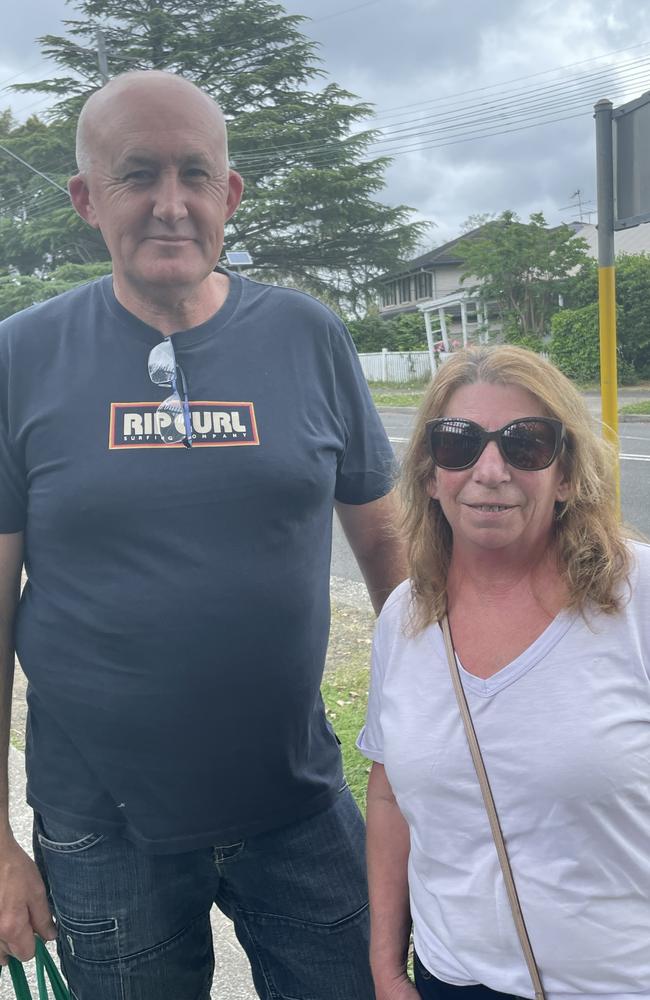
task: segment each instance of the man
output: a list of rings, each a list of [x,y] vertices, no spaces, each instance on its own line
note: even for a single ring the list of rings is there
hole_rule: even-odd
[[[224,120],[216,104],[187,81],[150,70],[117,77],[87,101],[78,124],[78,173],[68,184],[74,208],[107,241],[114,274],[12,317],[0,326],[0,649],[3,739],[6,750],[14,645],[29,679],[28,798],[35,811],[35,848],[55,916],[61,960],[76,1000],[208,1000],[213,966],[209,911],[214,901],[233,920],[261,998],[365,1000],[373,996],[368,964],[362,821],[344,783],[336,738],[327,724],[319,692],[329,625],[328,591],[332,504],[336,507],[377,609],[405,572],[393,529],[389,450],[344,327],[325,307],[299,292],[257,284],[218,268],[225,223],[237,209],[244,184],[228,165]],[[39,871],[10,836],[5,775],[0,782],[0,961],[33,955],[33,932],[51,939],[55,932]],[[30,579],[18,604],[22,560]]]

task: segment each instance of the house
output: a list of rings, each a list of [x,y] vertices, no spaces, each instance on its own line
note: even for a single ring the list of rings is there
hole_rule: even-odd
[[[501,328],[498,306],[486,308],[470,290],[473,284],[471,279],[464,285],[461,279],[464,269],[464,262],[460,245],[462,241],[483,237],[494,222],[487,223],[405,264],[402,268],[387,275],[380,282],[380,315],[386,319],[407,312],[422,312],[429,344],[449,350],[450,338],[459,337],[464,345],[472,341],[488,342],[491,334],[498,334]],[[617,231],[615,235],[615,254],[636,254],[650,251],[650,222],[633,228]],[[587,252],[594,260],[598,258],[598,226],[581,222],[574,222],[569,225],[587,244]]]
[[[461,276],[463,272],[464,262],[458,248],[461,241],[484,235],[491,223],[487,223],[428,252],[404,264],[402,268],[387,275],[380,281],[380,315],[387,318],[406,312],[415,312],[421,302],[445,297],[462,289]]]
[[[464,260],[458,245],[463,241],[485,236],[492,223],[489,222],[436,248],[406,263],[398,270],[392,272],[380,280],[379,293],[379,312],[382,317],[389,318],[407,312],[415,312],[425,302],[445,299],[465,289],[461,280],[464,268]],[[650,222],[628,229],[615,232],[616,254],[636,254],[650,251]],[[598,256],[598,239],[597,226],[581,222],[572,222],[571,227],[577,235],[586,240],[589,254],[596,260]]]
[[[459,245],[464,241],[483,237],[493,223],[489,222],[405,264],[403,268],[386,276],[380,283],[380,315],[385,319],[407,312],[420,311],[423,315],[430,347],[436,342],[441,349],[449,350],[450,338],[458,337],[465,346],[470,340],[488,341],[490,334],[498,331],[501,327],[497,309],[488,309],[461,281],[464,270],[464,262]]]

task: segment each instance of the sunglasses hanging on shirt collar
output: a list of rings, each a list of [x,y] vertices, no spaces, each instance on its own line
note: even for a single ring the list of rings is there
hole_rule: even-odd
[[[175,444],[181,442],[188,448],[192,448],[192,430],[187,383],[181,367],[177,364],[172,340],[169,336],[150,351],[148,362],[148,371],[152,382],[157,386],[170,387],[173,393],[159,404],[155,417],[155,426],[160,439],[166,444]],[[182,396],[178,388],[178,377],[180,377]]]

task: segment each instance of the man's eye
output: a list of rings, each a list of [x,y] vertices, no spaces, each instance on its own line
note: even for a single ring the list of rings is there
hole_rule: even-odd
[[[125,174],[125,179],[131,181],[142,182],[151,179],[152,175],[151,171],[145,169],[130,171],[126,176]]]
[[[186,169],[185,174],[186,177],[191,180],[200,180],[204,179],[208,177],[207,171],[202,168],[194,167]]]

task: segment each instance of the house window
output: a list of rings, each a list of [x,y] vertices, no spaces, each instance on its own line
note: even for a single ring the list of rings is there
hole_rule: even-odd
[[[398,285],[399,303],[411,302],[411,281],[410,276],[399,280]]]
[[[387,284],[383,286],[381,291],[382,305],[385,307],[396,305],[397,301],[396,292],[396,284],[394,283]]]
[[[433,285],[432,274],[429,272],[419,272],[416,277],[416,296],[418,300],[433,297]]]

